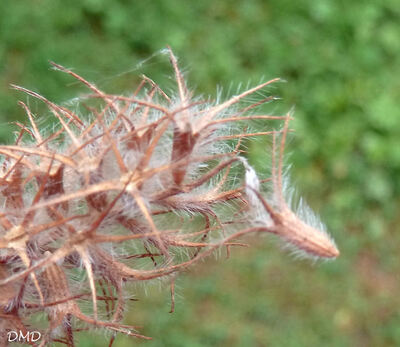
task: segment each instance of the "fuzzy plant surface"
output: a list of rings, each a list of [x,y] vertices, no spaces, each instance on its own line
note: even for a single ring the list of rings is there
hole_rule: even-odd
[[[37,93],[18,86],[13,87],[44,102],[59,123],[52,131],[42,127],[26,104],[20,102],[29,120],[29,125],[17,124],[20,128],[14,145],[1,145],[0,184],[0,338],[4,343],[8,331],[41,331],[41,347],[56,342],[75,347],[74,336],[77,331],[100,328],[108,332],[110,347],[118,333],[145,339],[135,327],[122,324],[127,302],[132,296],[130,283],[165,278],[171,284],[171,311],[174,311],[174,281],[177,274],[223,247],[229,255],[230,248],[246,245],[239,239],[248,233],[273,233],[302,254],[312,257],[335,258],[340,253],[320,221],[305,205],[294,210],[284,193],[290,188],[283,172],[284,147],[292,115],[277,116],[257,114],[258,106],[273,99],[268,97],[253,103],[247,98],[279,80],[270,80],[222,102],[194,98],[187,87],[172,50],[167,49],[177,84],[177,95],[168,95],[146,75],[135,91],[126,95],[107,94],[72,71],[54,63],[54,68],[69,74],[88,87],[90,93],[79,98],[80,105],[85,105],[85,112],[57,105]],[[272,143],[265,156],[271,159],[271,171],[264,180],[247,162],[241,139],[268,136]],[[265,124],[272,123],[262,132],[251,132],[250,122],[261,119]]]

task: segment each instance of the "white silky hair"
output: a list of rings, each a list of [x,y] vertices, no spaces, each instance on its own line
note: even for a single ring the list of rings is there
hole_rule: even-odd
[[[245,168],[246,171],[245,176],[245,191],[250,200],[251,204],[255,205],[260,201],[255,193],[255,192],[259,192],[260,188],[260,182],[256,172],[248,163],[247,159],[243,157],[239,157],[239,159],[242,163]]]
[[[320,231],[329,236],[326,226],[321,220],[317,213],[311,208],[303,197],[299,196],[299,194],[292,184],[290,178],[288,169],[283,176],[282,183],[282,195],[287,205],[295,214],[298,218],[306,224]],[[330,236],[331,241],[333,242],[333,240]]]
[[[248,197],[251,208],[250,213],[251,217],[251,221],[255,226],[264,225],[269,227],[272,223],[271,217],[265,209],[256,193],[261,193],[261,183],[255,170],[252,166],[249,165],[247,159],[243,157],[239,157],[240,160],[245,168],[245,192]]]

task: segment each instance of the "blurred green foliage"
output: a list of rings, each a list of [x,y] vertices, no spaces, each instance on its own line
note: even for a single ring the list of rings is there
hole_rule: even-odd
[[[14,83],[40,92],[52,101],[63,102],[84,91],[67,76],[49,70],[49,59],[68,66],[108,90],[128,90],[134,87],[141,69],[139,63],[167,45],[171,45],[188,74],[190,84],[198,93],[215,95],[216,85],[224,87],[280,77],[289,81],[272,91],[283,98],[276,106],[276,112],[295,106],[294,136],[289,146],[292,175],[297,186],[323,218],[336,240],[342,253],[337,261],[312,267],[308,262],[295,262],[271,245],[271,238],[256,240],[258,245],[246,250],[235,251],[229,261],[210,260],[180,278],[176,311],[173,315],[168,314],[168,288],[158,291],[150,287],[148,298],[141,287],[135,289],[141,301],[132,305],[129,323],[145,325],[142,332],[155,338],[144,346],[400,346],[399,280],[400,214],[400,7],[397,0],[376,1],[284,0],[169,1],[85,0],[1,0],[0,8],[0,137],[9,142],[12,127],[6,122],[26,118],[15,102],[27,97],[9,89],[9,84]],[[156,57],[143,64],[147,74],[162,85],[172,88],[171,69]],[[251,143],[252,161],[262,168],[266,165],[262,146]],[[83,334],[81,346],[97,346],[103,338]],[[130,346],[132,341],[118,336],[116,346]],[[30,100],[35,112],[41,112],[41,106]]]

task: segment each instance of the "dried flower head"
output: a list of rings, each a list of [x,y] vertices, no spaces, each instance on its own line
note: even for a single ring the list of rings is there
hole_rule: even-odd
[[[103,328],[111,332],[110,346],[117,332],[137,337],[148,338],[135,332],[136,327],[121,324],[125,305],[127,283],[165,277],[171,282],[172,310],[175,274],[214,252],[218,248],[244,245],[237,240],[243,235],[254,232],[274,233],[295,247],[312,256],[335,258],[339,253],[334,243],[318,225],[310,225],[289,208],[283,197],[282,173],[283,151],[291,115],[277,116],[254,114],[257,106],[272,99],[270,97],[240,109],[241,100],[279,80],[275,79],[259,85],[220,104],[193,99],[186,86],[174,55],[169,48],[168,52],[175,74],[178,92],[176,96],[169,96],[149,78],[144,76],[136,91],[127,96],[107,94],[72,71],[54,63],[54,68],[70,75],[88,87],[92,93],[82,101],[89,113],[82,117],[72,110],[55,104],[39,94],[17,86],[13,87],[44,102],[59,122],[59,128],[50,133],[38,126],[34,116],[24,103],[20,103],[29,118],[30,127],[17,123],[20,128],[15,144],[0,146],[2,160],[0,170],[0,287],[3,294],[0,300],[0,331],[23,330],[33,326],[43,334],[42,345],[56,341],[74,347],[74,332],[91,327]],[[271,178],[260,182],[257,174],[244,158],[240,144],[244,137],[269,136],[273,137]],[[255,119],[284,121],[282,130],[268,129],[262,132],[249,132],[242,124]],[[281,137],[277,168],[275,162],[276,140]],[[40,312],[46,312],[40,324],[32,317]],[[244,165],[245,173],[244,180],[236,179]],[[85,105],[93,99],[101,101],[96,106]]]

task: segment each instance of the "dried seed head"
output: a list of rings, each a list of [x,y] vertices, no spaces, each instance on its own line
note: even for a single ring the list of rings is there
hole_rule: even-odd
[[[251,232],[273,232],[304,251],[320,257],[335,257],[340,253],[327,236],[298,218],[287,206],[282,196],[282,164],[283,148],[290,117],[253,114],[258,106],[269,101],[269,97],[241,108],[240,102],[248,96],[256,93],[279,79],[268,81],[220,103],[193,99],[187,88],[173,52],[168,50],[177,83],[177,96],[169,96],[145,75],[137,90],[129,96],[107,94],[72,71],[52,62],[55,68],[68,74],[88,87],[92,94],[86,97],[85,105],[89,115],[81,116],[67,108],[56,105],[39,94],[20,87],[13,87],[45,103],[59,124],[59,128],[49,132],[39,126],[27,105],[20,103],[29,117],[30,127],[18,123],[20,130],[14,145],[0,146],[0,155],[3,159],[0,169],[0,289],[4,294],[0,302],[0,310],[13,310],[5,313],[22,328],[39,309],[48,311],[48,331],[45,343],[54,341],[53,330],[61,331],[64,337],[57,340],[74,347],[73,338],[76,320],[83,321],[87,325],[142,338],[148,338],[133,331],[134,327],[122,325],[126,293],[125,282],[147,281],[156,278],[169,278],[173,295],[175,273],[188,267],[222,247],[243,246],[236,238]],[[273,188],[272,199],[261,195],[264,182],[242,156],[241,140],[248,137],[273,136],[273,142],[280,133],[282,138],[278,169],[274,164],[271,178]],[[255,119],[261,120],[267,124],[269,120],[284,120],[283,130],[278,131],[268,127],[259,132],[250,132],[243,122],[248,123]],[[73,273],[86,273],[86,285],[74,285]],[[245,166],[245,184],[237,177],[241,163]],[[81,308],[87,301],[93,312],[85,316]],[[252,226],[258,217],[264,217],[264,225]],[[100,320],[104,314],[109,321]]]

